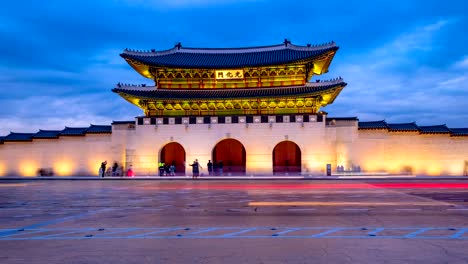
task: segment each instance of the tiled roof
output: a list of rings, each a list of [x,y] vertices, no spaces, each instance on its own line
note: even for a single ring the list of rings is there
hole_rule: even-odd
[[[12,132],[8,135],[0,138],[0,144],[6,141],[31,141],[34,139],[51,139],[58,138],[61,136],[85,136],[85,134],[111,133],[112,133],[112,126],[108,125],[90,125],[90,127],[80,127],[78,128],[66,127],[62,130],[40,130],[36,133],[18,133]],[[135,123],[134,121],[124,121],[129,122]]]
[[[388,128],[387,123],[383,120],[379,121],[378,121],[360,122],[358,124],[358,128],[361,129],[386,129]]]
[[[10,134],[4,137],[3,140],[4,142],[11,141],[31,141],[33,136],[36,133],[20,133],[10,132]]]
[[[450,129],[445,125],[435,125],[433,126],[418,126],[419,128],[420,133],[424,134],[429,133],[450,133]]]
[[[221,69],[275,65],[284,64],[306,60],[325,54],[331,51],[336,51],[338,48],[334,42],[317,46],[299,46],[291,44],[288,40],[284,44],[260,47],[240,48],[183,48],[180,44],[171,49],[163,51],[157,51],[153,50],[148,52],[132,51],[126,49],[121,55],[123,58],[137,61],[144,64],[149,65],[165,67],[198,68]]]
[[[258,98],[265,97],[288,96],[300,96],[300,95],[323,91],[337,87],[343,87],[347,85],[341,78],[334,81],[315,83],[307,83],[302,86],[294,86],[277,88],[254,88],[232,89],[155,89],[151,90],[146,87],[142,90],[136,89],[133,87],[118,86],[111,91],[116,93],[129,95],[141,98],[176,99],[209,99],[232,98]]]
[[[136,122],[134,121],[114,121],[113,120],[112,125],[116,124],[114,125],[127,124],[136,124]]]
[[[359,129],[388,129],[389,132],[396,131],[413,131],[418,132],[418,130],[420,134],[446,134],[450,133],[450,136],[468,136],[468,128],[449,128],[445,125],[423,126],[418,126],[415,122],[409,123],[401,123],[393,124],[387,123],[383,120],[381,121],[359,122],[358,125]],[[327,121],[331,118],[327,117]]]
[[[468,128],[450,128],[451,132],[451,136],[468,136]]]
[[[86,130],[86,134],[91,133],[97,134],[102,133],[112,133],[112,126],[108,125],[92,125]]]
[[[60,136],[84,136],[88,128],[86,127],[73,128],[71,127],[65,127],[65,129],[60,132]]]
[[[36,139],[43,138],[41,139],[52,138],[58,138],[61,131],[59,130],[38,130],[40,131],[35,134],[34,134],[33,138]]]
[[[389,123],[387,124],[389,131],[419,131],[419,129],[415,122],[411,122],[413,123],[403,123],[391,124]]]

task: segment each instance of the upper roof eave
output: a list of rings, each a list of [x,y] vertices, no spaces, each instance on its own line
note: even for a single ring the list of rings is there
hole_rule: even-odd
[[[322,45],[314,46],[299,46],[291,44],[262,47],[245,48],[223,49],[218,49],[174,48],[169,50],[158,52],[154,51],[148,52],[142,52],[125,50],[120,56],[124,58],[133,67],[138,71],[142,64],[153,67],[170,68],[212,69],[228,69],[248,67],[263,67],[288,64],[300,63],[308,61],[328,53],[338,51],[338,46],[333,42]]]

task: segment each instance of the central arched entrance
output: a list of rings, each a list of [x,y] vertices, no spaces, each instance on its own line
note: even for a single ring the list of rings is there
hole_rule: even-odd
[[[219,142],[214,148],[212,154],[212,160],[215,165],[222,161],[223,167],[223,175],[244,175],[246,171],[246,152],[244,146],[238,140],[232,139],[226,139]],[[215,167],[214,172],[215,175],[219,175],[219,170],[216,170],[217,166],[213,166]]]
[[[176,168],[175,170],[175,174],[178,175],[185,175],[185,170],[186,154],[184,149],[181,144],[174,142],[173,142],[166,144],[162,149],[160,155],[160,162],[164,162],[166,165],[170,165],[174,163]]]
[[[296,174],[301,174],[301,151],[297,144],[293,142],[289,141],[284,141],[277,144],[273,150],[273,172],[275,175]]]

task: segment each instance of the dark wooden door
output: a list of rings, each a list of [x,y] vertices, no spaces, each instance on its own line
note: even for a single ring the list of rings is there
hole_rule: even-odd
[[[170,165],[174,163],[176,167],[175,174],[178,175],[185,175],[185,164],[186,154],[184,149],[181,144],[174,142],[172,142],[167,144],[162,148],[160,161],[166,163],[164,164]]]
[[[223,165],[223,174],[226,175],[230,174],[233,175],[244,175],[246,170],[246,152],[244,146],[239,141],[232,139],[226,139],[218,143],[215,147],[212,154],[212,159],[213,163],[222,161]]]
[[[301,172],[301,153],[300,149],[296,143],[289,141],[283,141],[276,145],[273,151],[273,170],[274,174],[297,174]]]

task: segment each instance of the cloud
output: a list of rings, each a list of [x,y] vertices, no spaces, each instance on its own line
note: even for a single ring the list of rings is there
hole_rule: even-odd
[[[414,30],[400,35],[367,52],[353,55],[338,64],[333,70],[343,76],[348,85],[332,105],[325,108],[331,115],[357,116],[363,121],[380,120],[384,119],[391,122],[411,122],[415,121],[419,124],[441,124],[445,123],[451,126],[468,126],[468,110],[467,106],[468,98],[467,70],[462,68],[465,62],[465,58],[443,69],[422,64],[421,57],[413,54],[423,51],[425,56],[440,56],[437,52],[433,52],[432,45],[436,40],[437,31],[443,30],[448,24],[450,20],[442,20],[437,22],[415,28]],[[412,65],[401,70],[403,64]]]
[[[438,48],[435,42],[438,32],[451,23],[453,23],[452,20],[446,19],[422,26],[416,27],[414,29],[401,34],[383,45],[371,51],[369,56],[373,57],[374,60],[368,65],[372,68],[379,67],[387,67],[391,66],[396,67],[404,67],[409,64],[413,64],[415,62],[413,57],[422,53],[426,54]]]
[[[0,135],[7,135],[10,131],[17,132],[36,132],[40,129],[62,129],[66,126],[78,127],[87,126],[90,124],[109,124],[114,120],[132,120],[136,116],[141,115],[141,111],[135,107],[129,107],[128,103],[117,96],[111,98],[112,94],[99,93],[97,94],[90,94],[80,97],[74,95],[61,97],[51,96],[38,96],[30,97],[26,99],[10,100],[9,105],[26,105],[31,107],[20,107],[13,109],[14,115],[7,114],[0,112],[0,121],[3,125],[0,128]],[[126,107],[121,106],[126,103]]]
[[[120,51],[110,49],[89,58],[89,64],[82,68],[79,72],[37,68],[16,68],[0,67],[0,86],[2,90],[8,87],[7,96],[0,97],[0,120],[3,124],[0,128],[0,135],[5,135],[12,131],[19,132],[28,130],[33,132],[42,129],[60,129],[66,126],[86,126],[90,124],[109,124],[114,120],[133,120],[134,117],[142,114],[140,109],[130,104],[110,91],[119,82],[152,84],[151,80],[144,78],[137,73],[118,55]]]
[[[456,67],[454,68],[464,69],[468,69],[468,55],[467,55],[463,57],[460,61],[456,62],[454,66]]]
[[[467,78],[465,75],[461,75],[463,76],[457,76],[453,78],[443,81],[442,81],[437,84],[438,87],[446,89],[457,89],[457,90],[461,87],[465,87],[466,82]]]

